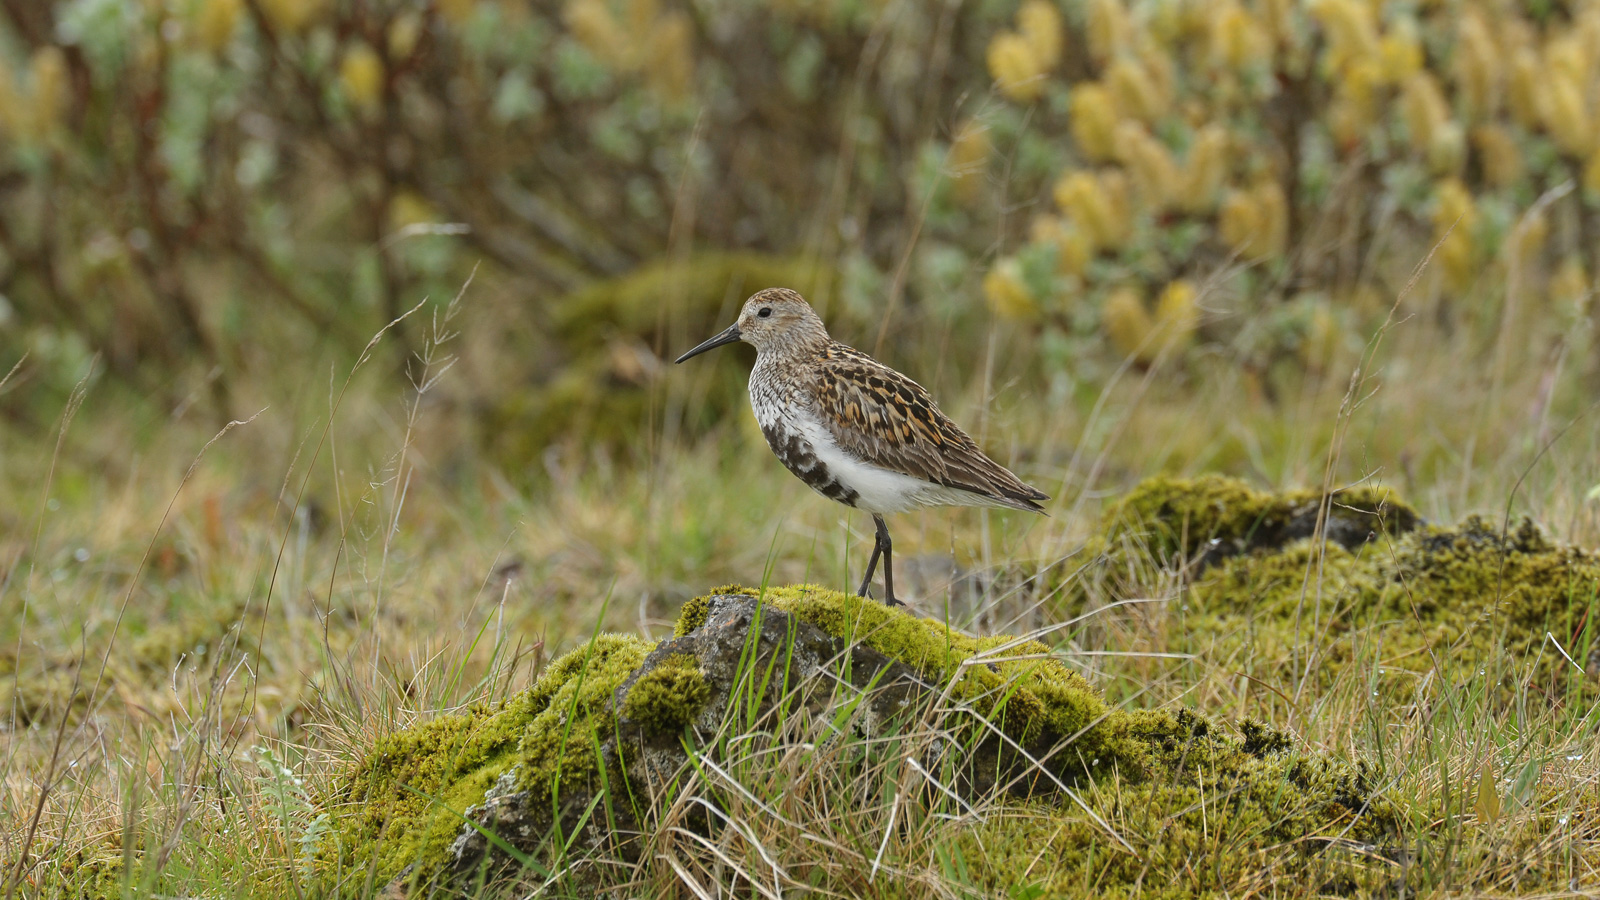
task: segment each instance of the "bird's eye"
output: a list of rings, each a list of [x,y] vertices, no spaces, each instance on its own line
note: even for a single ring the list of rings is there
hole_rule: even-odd
[[[758,311],[757,316],[761,318],[767,318],[771,316],[772,310],[770,307],[763,307]]]

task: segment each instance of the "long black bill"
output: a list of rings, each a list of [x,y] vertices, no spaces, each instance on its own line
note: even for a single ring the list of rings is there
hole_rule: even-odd
[[[736,323],[724,331],[694,347],[676,359],[675,363],[681,363],[692,357],[714,348],[740,340],[742,335]]]

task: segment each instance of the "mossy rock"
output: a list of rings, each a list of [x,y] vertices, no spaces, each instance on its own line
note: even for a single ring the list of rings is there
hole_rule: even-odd
[[[1235,555],[1275,549],[1317,534],[1347,549],[1355,549],[1382,535],[1400,535],[1415,529],[1423,520],[1388,488],[1362,486],[1331,491],[1301,490],[1274,494],[1258,491],[1238,479],[1212,475],[1191,479],[1159,477],[1146,480],[1106,510],[1088,548],[1091,554],[1112,557],[1134,554],[1159,563],[1179,558],[1206,566]]]
[[[1108,511],[1089,546],[1098,554],[1088,571],[1107,597],[1147,596],[1163,572],[1183,571],[1186,584],[1177,641],[1166,648],[1250,660],[1258,678],[1269,672],[1288,685],[1308,672],[1323,684],[1339,677],[1358,659],[1371,666],[1376,688],[1413,689],[1419,674],[1438,669],[1442,675],[1470,677],[1492,660],[1509,662],[1513,670],[1492,673],[1493,678],[1553,695],[1596,686],[1573,662],[1592,672],[1600,662],[1600,635],[1590,626],[1600,608],[1600,555],[1551,540],[1530,520],[1503,525],[1473,516],[1452,527],[1426,523],[1392,493],[1373,489],[1332,494],[1323,543],[1311,537],[1320,495],[1315,492],[1264,494],[1231,479],[1148,480]],[[1552,635],[1574,662],[1546,643]]]
[[[1103,781],[1141,787],[1175,803],[1211,789],[1235,790],[1300,773],[1299,818],[1287,822],[1277,836],[1306,824],[1348,826],[1377,807],[1358,770],[1330,760],[1296,754],[1282,735],[1252,725],[1243,738],[1223,737],[1194,714],[1110,709],[1095,689],[1036,642],[1006,637],[976,638],[863,598],[805,585],[756,592],[730,586],[686,604],[675,637],[653,646],[637,638],[609,634],[552,662],[532,689],[497,707],[472,709],[388,736],[340,778],[329,804],[337,820],[322,857],[406,897],[469,892],[486,879],[498,884],[540,877],[521,860],[592,855],[627,860],[652,822],[653,806],[694,773],[686,746],[714,758],[728,733],[809,734],[808,741],[891,741],[935,707],[945,712],[939,732],[950,736],[920,748],[924,769],[946,773],[952,788],[973,799],[1002,796],[1079,821],[1077,807],[1049,799]],[[1092,795],[1125,796],[1119,788]]]

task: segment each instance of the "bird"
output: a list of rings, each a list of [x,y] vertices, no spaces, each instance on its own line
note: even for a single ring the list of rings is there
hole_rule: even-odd
[[[785,288],[766,288],[747,298],[735,323],[676,358],[678,364],[715,348],[741,341],[755,346],[757,356],[748,384],[752,409],[770,449],[792,473],[822,496],[872,515],[876,541],[857,595],[867,598],[880,556],[884,567],[885,605],[903,606],[894,595],[891,540],[884,516],[937,506],[999,507],[1043,514],[1045,495],[984,454],[971,437],[941,412],[928,392],[911,378],[830,337],[822,319],[799,292]]]

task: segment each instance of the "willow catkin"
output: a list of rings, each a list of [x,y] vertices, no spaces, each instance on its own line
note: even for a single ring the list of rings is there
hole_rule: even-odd
[[[1130,357],[1146,362],[1154,358],[1156,351],[1152,346],[1153,322],[1137,289],[1130,286],[1123,286],[1113,290],[1108,294],[1101,310],[1101,325],[1112,346],[1125,357]]]
[[[1036,318],[1039,312],[1038,306],[1023,280],[1019,263],[1014,259],[1007,259],[999,262],[985,277],[982,283],[983,294],[991,310],[1000,317],[1011,320],[1027,320]]]
[[[1089,0],[1086,11],[1086,31],[1087,47],[1091,60],[1101,66],[1127,47],[1132,29],[1127,12],[1118,0]]]
[[[196,36],[203,47],[213,54],[220,53],[230,45],[236,32],[239,21],[244,11],[243,0],[203,0],[195,7],[194,24]]]
[[[366,109],[375,108],[381,99],[384,79],[383,63],[377,53],[366,43],[358,41],[347,48],[341,59],[339,70],[339,84],[346,98],[357,108]]]
[[[1214,208],[1227,175],[1229,140],[1228,132],[1221,125],[1211,124],[1201,129],[1192,142],[1186,160],[1177,202],[1181,209],[1191,213],[1206,213]]]
[[[1012,32],[1002,32],[994,37],[989,44],[986,57],[989,72],[1002,94],[1011,99],[1021,102],[1031,102],[1041,94],[1045,86],[1044,70],[1027,38]]]
[[[1193,283],[1186,279],[1178,279],[1168,284],[1158,297],[1154,320],[1154,342],[1159,348],[1188,346],[1192,342],[1202,315],[1197,301],[1198,293]]]
[[[1117,107],[1110,91],[1098,83],[1088,82],[1075,87],[1071,92],[1069,105],[1071,134],[1080,153],[1090,162],[1103,162],[1113,158],[1116,149],[1115,131],[1118,120]]]
[[[1060,63],[1063,44],[1063,24],[1061,15],[1054,3],[1049,0],[1026,0],[1018,10],[1016,18],[1019,33],[1027,40],[1035,60],[1043,70],[1048,71]]]

